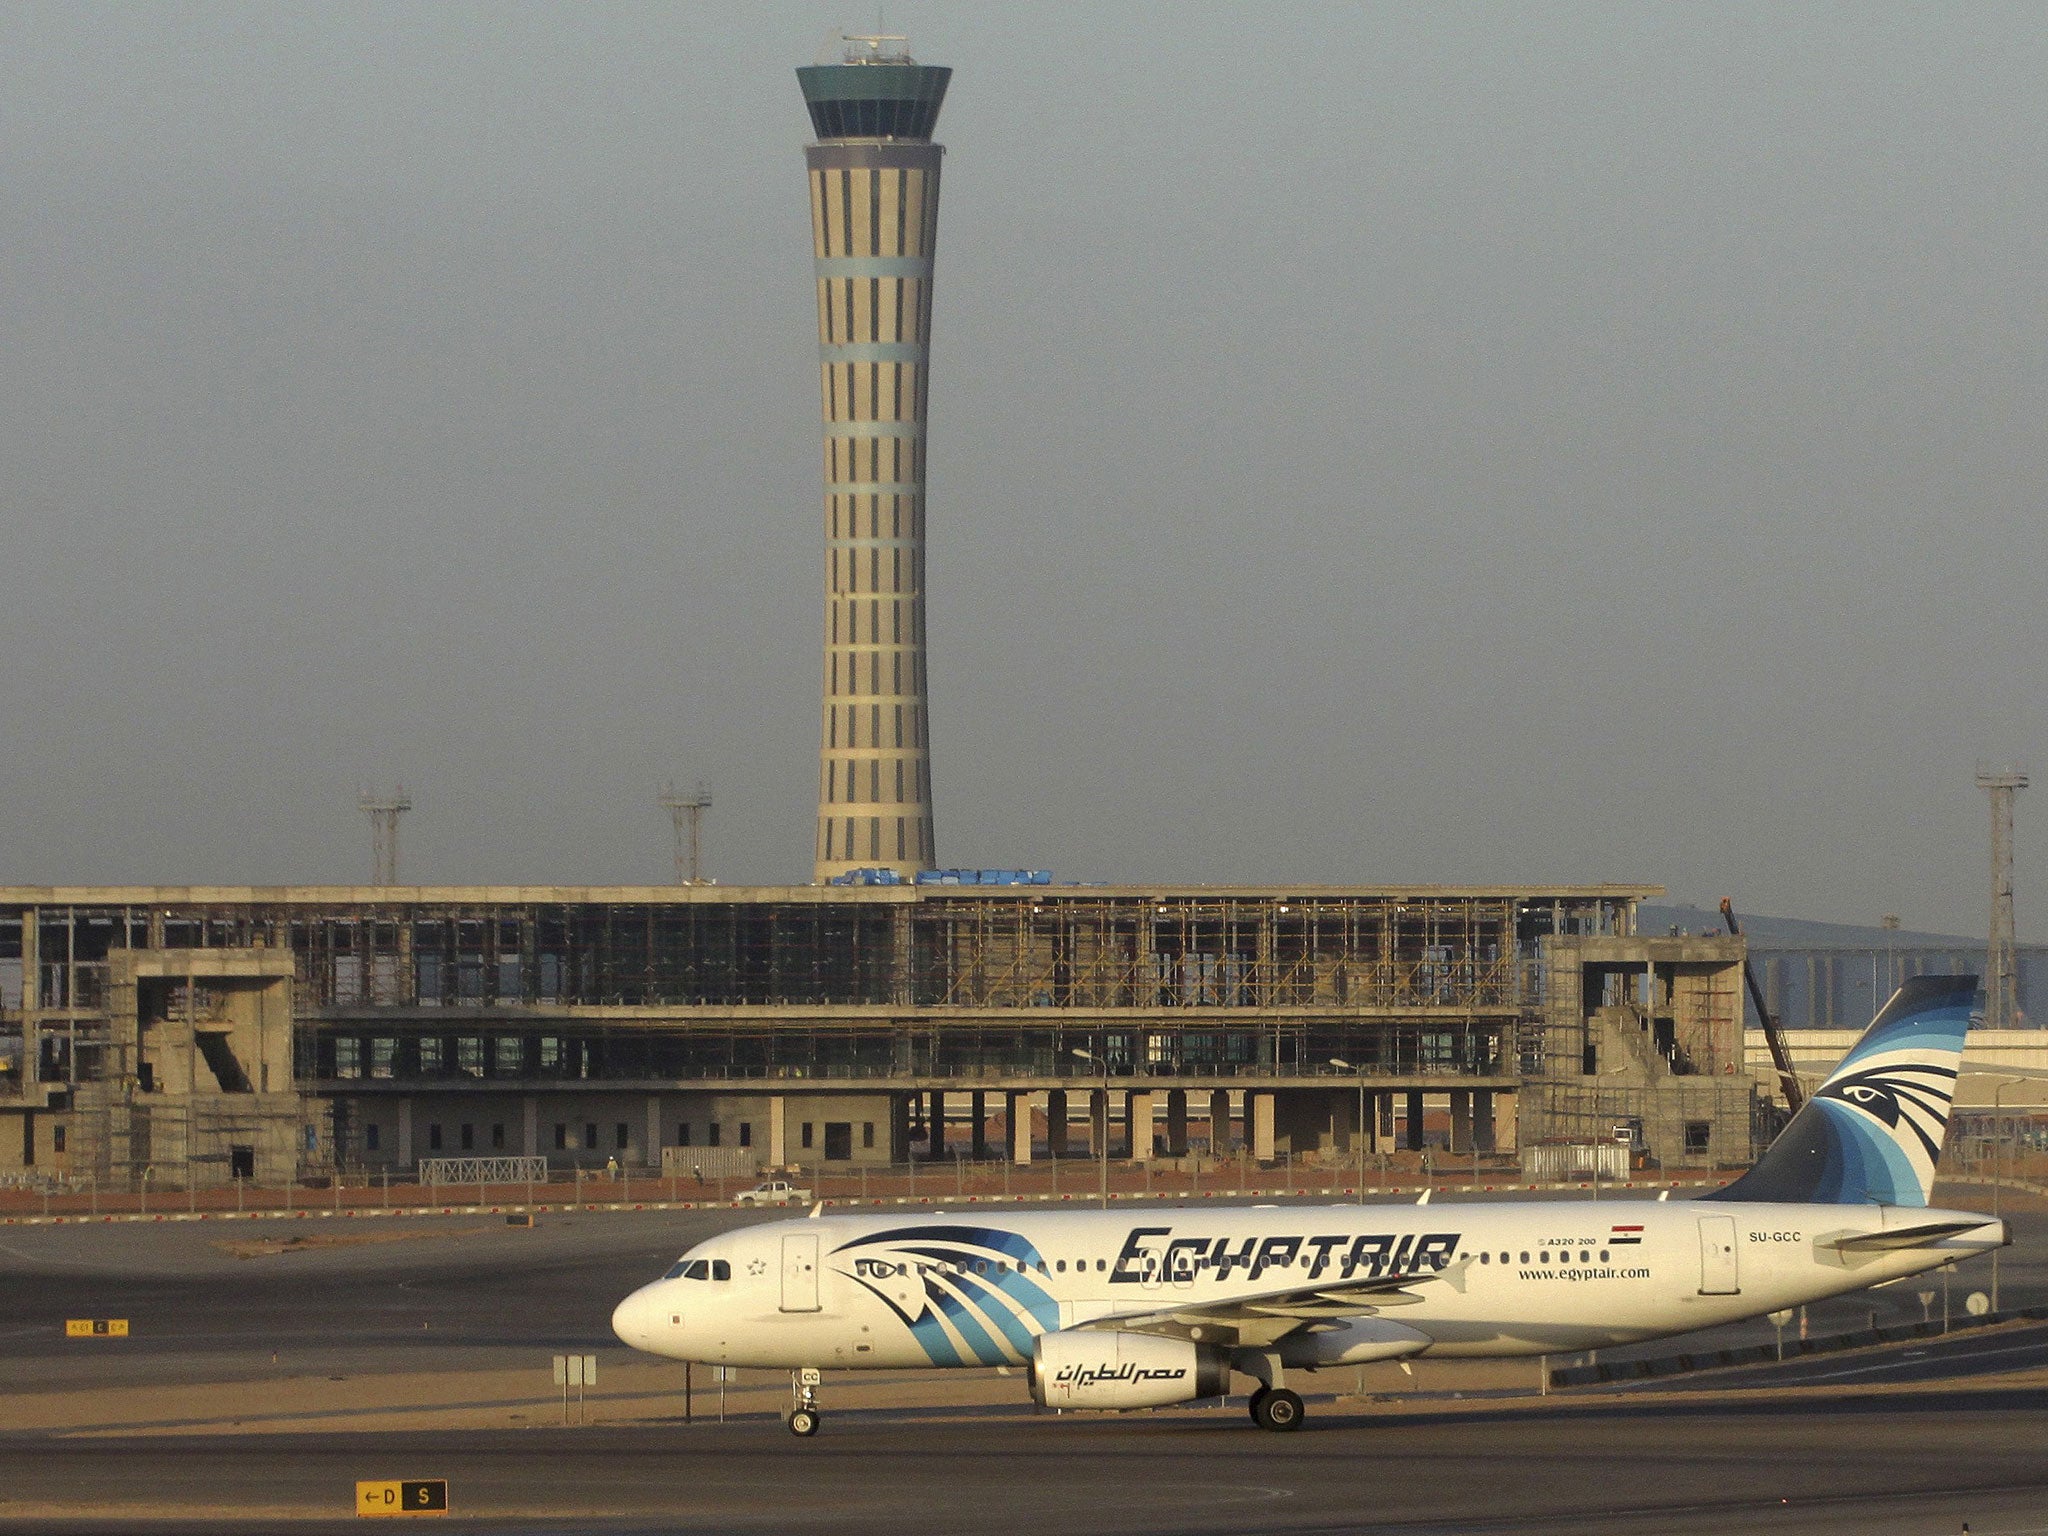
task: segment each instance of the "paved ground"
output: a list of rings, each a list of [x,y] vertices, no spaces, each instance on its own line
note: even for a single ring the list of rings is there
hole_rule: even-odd
[[[8,1513],[26,1530],[143,1529],[158,1517],[208,1513],[208,1527],[299,1519],[342,1528],[354,1478],[435,1474],[450,1479],[453,1507],[499,1530],[946,1532],[1182,1532],[1461,1531],[1915,1533],[2040,1531],[2048,1521],[2048,1394],[2032,1390],[1961,1396],[1927,1393],[1893,1405],[1874,1399],[1582,1408],[1351,1420],[1329,1415],[1292,1438],[1252,1433],[1236,1412],[1084,1421],[1022,1417],[973,1423],[837,1424],[814,1442],[796,1443],[776,1425],[481,1434],[75,1443],[56,1456],[19,1441],[0,1444],[10,1471]]]
[[[496,1529],[761,1531],[813,1525],[850,1533],[995,1528],[1010,1532],[1573,1530],[1600,1533],[1746,1531],[2048,1532],[2048,1329],[2012,1330],[1819,1359],[1608,1393],[1534,1399],[1534,1362],[1324,1374],[1306,1431],[1289,1438],[1252,1432],[1240,1408],[1056,1419],[1032,1414],[1019,1376],[912,1372],[830,1381],[825,1434],[797,1443],[776,1422],[782,1382],[753,1372],[727,1397],[732,1423],[702,1422],[717,1402],[699,1372],[698,1424],[679,1423],[680,1367],[636,1358],[609,1337],[610,1305],[704,1233],[751,1217],[721,1212],[554,1216],[532,1231],[474,1218],[367,1223],[317,1235],[288,1225],[8,1229],[0,1239],[0,1523],[24,1529],[219,1529],[225,1523],[343,1525],[357,1477],[447,1476],[457,1508]],[[2021,1241],[2002,1264],[2006,1304],[2048,1302],[2048,1216],[2012,1212]],[[589,1428],[561,1430],[547,1356],[568,1350],[601,1356]],[[1911,1290],[1898,1288],[1813,1311],[1814,1331],[1920,1315]],[[65,1317],[128,1316],[130,1340],[63,1340]],[[1954,1300],[1985,1284],[1979,1264],[1956,1275]]]

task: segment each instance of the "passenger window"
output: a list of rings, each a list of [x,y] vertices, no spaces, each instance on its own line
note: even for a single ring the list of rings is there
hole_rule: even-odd
[[[1549,1250],[1544,1250],[1539,1253],[1540,1263],[1547,1265],[1553,1260]]]
[[[1600,1250],[1600,1260],[1604,1265],[1610,1261],[1609,1250]]]
[[[1067,1264],[1065,1260],[1058,1260],[1055,1265],[1059,1273],[1065,1273],[1067,1268]]]
[[[1095,1262],[1096,1271],[1100,1272],[1106,1270],[1106,1260],[1098,1258]]]
[[[1490,1253],[1482,1252],[1479,1257],[1482,1264],[1486,1264],[1490,1263]]]
[[[1524,1250],[1520,1255],[1520,1262],[1526,1264],[1530,1262],[1530,1253]]]
[[[1579,1256],[1579,1262],[1583,1264],[1590,1262],[1591,1258],[1590,1252],[1581,1252]]]

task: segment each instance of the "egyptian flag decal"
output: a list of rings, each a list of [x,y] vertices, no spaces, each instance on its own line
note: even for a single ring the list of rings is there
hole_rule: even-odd
[[[1639,1224],[1633,1225],[1618,1225],[1611,1226],[1609,1246],[1639,1245],[1642,1241],[1643,1226]]]

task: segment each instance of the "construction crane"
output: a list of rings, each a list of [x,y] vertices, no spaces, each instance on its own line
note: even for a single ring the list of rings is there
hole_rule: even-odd
[[[1805,1102],[1806,1095],[1796,1073],[1776,1020],[1766,1007],[1764,995],[1749,960],[1746,945],[1742,961],[1744,981],[1760,1021],[1780,1082],[1788,1112],[1796,1114]],[[1730,935],[1741,937],[1741,930],[1729,898],[1723,898],[1718,906]]]

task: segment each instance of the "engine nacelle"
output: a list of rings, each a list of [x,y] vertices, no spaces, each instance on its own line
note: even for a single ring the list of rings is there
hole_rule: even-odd
[[[1035,1342],[1030,1377],[1033,1399],[1043,1407],[1083,1409],[1127,1409],[1162,1406],[1226,1394],[1231,1370],[1226,1353],[1184,1340],[1124,1331],[1067,1330],[1040,1335]]]

